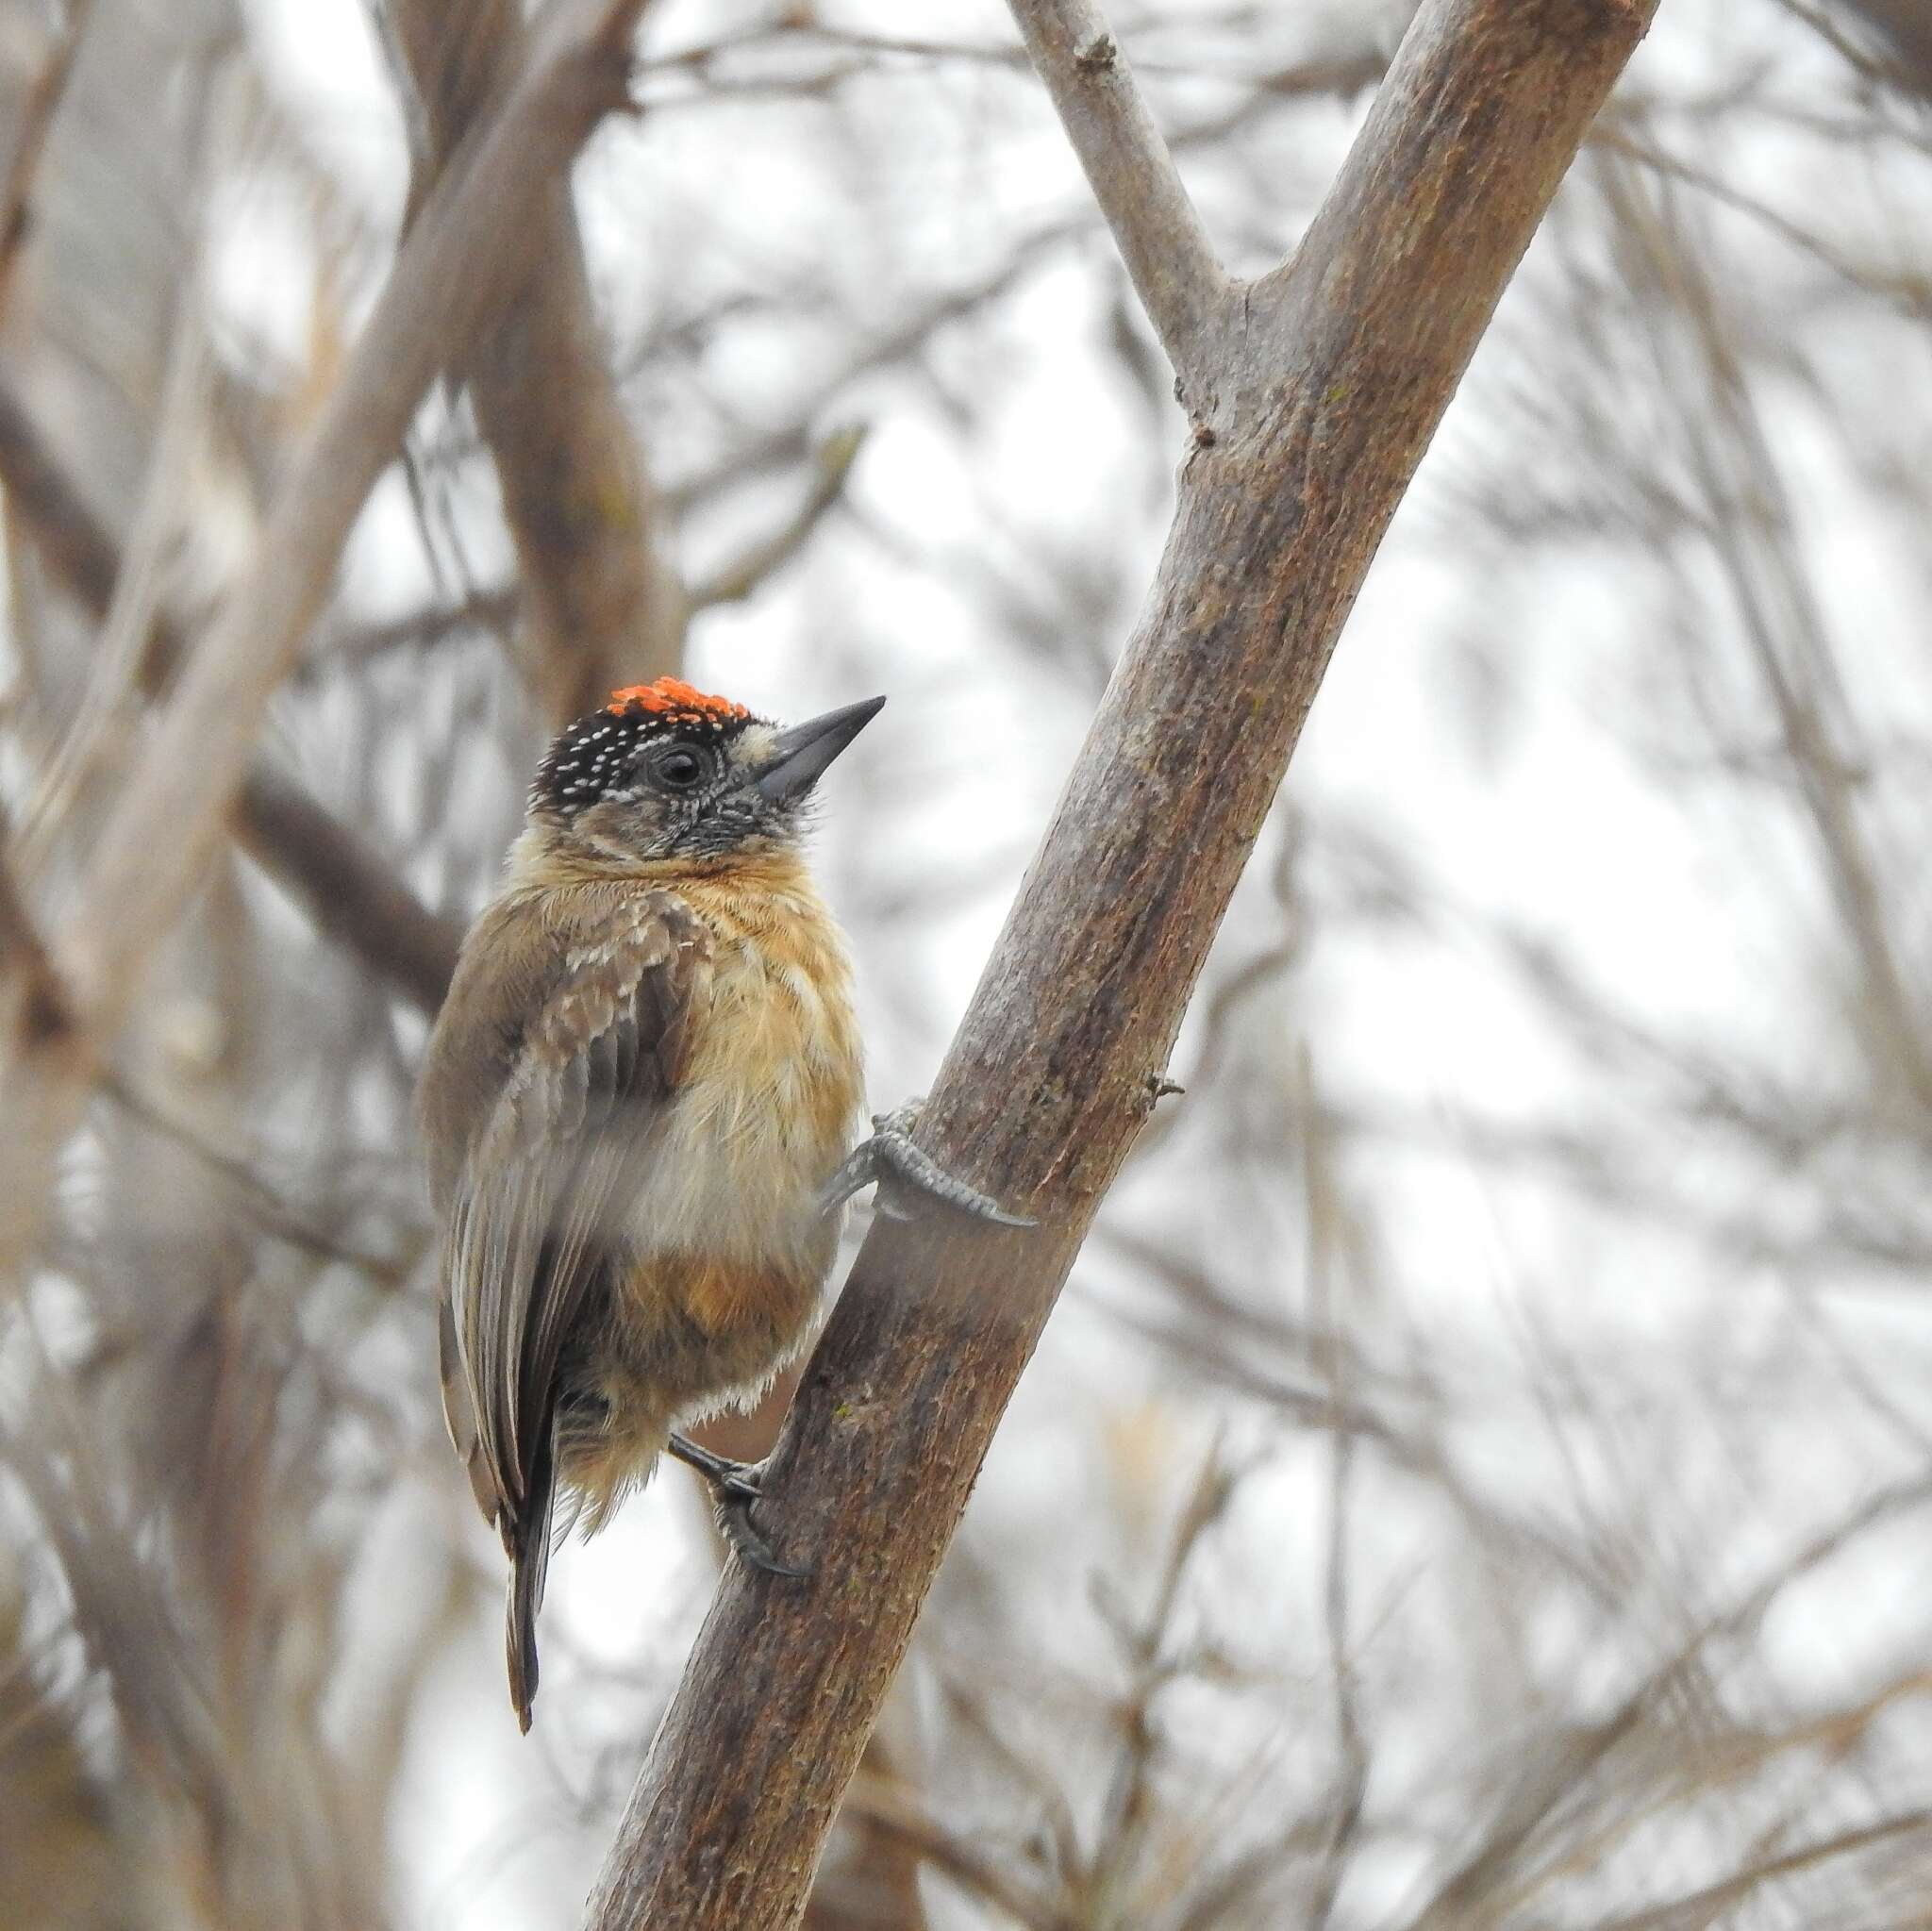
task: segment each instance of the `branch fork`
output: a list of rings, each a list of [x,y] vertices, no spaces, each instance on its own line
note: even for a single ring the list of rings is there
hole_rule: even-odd
[[[1223,267],[1116,37],[1095,0],[1010,0],[1017,25],[1111,231],[1137,294],[1175,372],[1178,396],[1197,424],[1204,422],[1225,333],[1241,308],[1241,288]]]
[[[1041,1224],[1026,1232],[942,1220],[874,1224],[802,1381],[764,1484],[815,1575],[781,1590],[738,1567],[729,1572],[655,1741],[589,1909],[592,1931],[794,1931],[819,1856],[996,1426],[1107,1189],[1149,1113],[1191,989],[1380,539],[1553,192],[1654,11],[1655,0],[1424,0],[1341,174],[1290,262],[1253,286],[1233,282],[1218,262],[1106,23],[1087,0],[1013,0],[1014,11],[1213,458],[1182,465],[1174,522],[1155,583],[919,1124],[920,1148]]]

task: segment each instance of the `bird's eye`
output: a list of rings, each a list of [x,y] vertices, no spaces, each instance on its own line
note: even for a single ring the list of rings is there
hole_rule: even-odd
[[[705,773],[704,760],[693,750],[675,749],[665,754],[658,762],[655,774],[666,787],[675,791],[689,790],[698,784]]]

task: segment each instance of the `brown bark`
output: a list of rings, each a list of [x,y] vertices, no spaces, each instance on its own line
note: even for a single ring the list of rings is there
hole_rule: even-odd
[[[546,715],[558,724],[596,707],[613,687],[677,670],[681,659],[686,604],[681,587],[658,550],[657,508],[596,322],[585,260],[567,180],[558,179],[540,198],[530,219],[530,266],[515,302],[454,372],[467,380],[480,430],[493,457],[523,580],[523,611],[533,649],[532,682]],[[391,11],[423,108],[430,152],[419,159],[418,193],[425,191],[467,131],[523,65],[525,34],[516,0],[400,0]]]
[[[842,431],[821,451],[816,481],[795,518],[687,594],[658,542],[658,508],[600,336],[568,183],[560,182],[540,206],[531,230],[532,266],[515,303],[457,372],[468,382],[480,431],[492,455],[520,565],[522,611],[534,653],[532,682],[546,714],[560,723],[600,705],[612,687],[680,669],[688,611],[746,595],[800,546],[841,490],[863,432]],[[419,195],[524,60],[522,16],[513,0],[396,0],[391,13],[423,111],[429,152],[419,158]],[[841,1892],[859,1899],[867,1921],[914,1931],[924,1923],[917,1896],[918,1858],[859,1819]],[[739,1438],[724,1451],[757,1460],[770,1448],[791,1395],[790,1374],[751,1417],[733,1417]],[[851,1919],[827,1896],[810,1913],[815,1931],[837,1931]],[[885,1775],[876,1737],[870,1754]]]
[[[1037,1232],[1006,1232],[928,1211],[912,1225],[880,1221],[866,1242],[768,1467],[765,1506],[781,1555],[816,1565],[808,1581],[730,1571],[659,1731],[589,1910],[594,1931],[774,1931],[798,1923],[821,1847],[996,1426],[1098,1204],[1149,1110],[1190,991],[1374,552],[1506,284],[1593,115],[1649,23],[1656,0],[1425,0],[1337,182],[1290,265],[1232,292],[1211,368],[1188,385],[1195,433],[1158,580],[926,1108],[920,1139],[947,1167],[1041,1219]],[[1058,98],[1095,77],[1092,33],[1057,30],[1091,9],[1014,0]],[[1117,229],[1136,217],[1127,200],[1101,196]]]

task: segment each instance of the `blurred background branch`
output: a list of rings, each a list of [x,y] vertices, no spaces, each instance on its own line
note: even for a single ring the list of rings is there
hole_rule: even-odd
[[[258,759],[243,779],[236,806],[236,830],[247,848],[301,899],[321,933],[354,951],[377,974],[430,1013],[440,1003],[453,969],[460,929],[454,920],[429,912],[383,861],[290,778]],[[112,541],[58,469],[17,398],[0,390],[0,472],[16,525],[30,536],[45,568],[90,615],[105,621],[122,566]],[[163,611],[139,660],[142,686],[153,694],[164,691],[179,665],[184,643],[177,624]]]
[[[596,317],[567,177],[544,182],[529,220],[515,297],[501,319],[463,351],[452,374],[467,381],[480,434],[492,454],[521,574],[532,683],[544,713],[558,724],[595,707],[612,688],[676,671],[682,658],[683,590],[659,552],[659,516],[633,429],[624,411]],[[526,61],[525,31],[516,0],[398,0],[389,14],[405,55],[425,132],[410,191],[417,207],[493,100],[504,98]]]
[[[1925,316],[1932,308],[1924,8],[1837,0],[1671,0],[1562,187],[1385,542],[1175,1042],[1170,1072],[998,1434],[818,1876],[812,1931],[1273,1931],[1284,1924],[1886,1926],[1922,1916],[1932,1786],[1932,1655],[1923,1612],[1932,1425],[1924,825],[1932,775]],[[685,674],[783,718],[885,690],[892,706],[828,788],[819,865],[856,945],[875,1101],[927,1089],[1133,624],[1193,432],[1070,144],[1002,7],[740,7],[652,8],[568,196],[486,224],[492,258],[565,248],[558,350],[464,323],[382,465],[295,643],[292,574],[243,655],[270,699],[222,692],[225,806],[172,929],[139,941],[139,988],[110,1037],[25,1027],[91,1097],[40,1190],[0,1196],[18,1267],[0,1306],[0,1923],[82,1931],[572,1925],[707,1609],[718,1556],[688,1483],[655,1483],[598,1541],[558,1549],[548,1606],[552,1711],[525,1747],[500,1700],[500,1564],[442,1442],[409,1094],[425,1013],[517,825],[530,767],[575,679],[643,674],[666,601]],[[541,9],[412,7],[429,58],[472,73],[437,134],[391,0],[26,0],[0,10],[0,950],[10,1040],[37,983],[84,1015],[62,946],[159,718],[244,580],[427,201]],[[1116,14],[1143,101],[1229,275],[1252,281],[1301,243],[1413,9],[1211,0]],[[527,421],[507,447],[470,381],[491,365]],[[137,852],[175,874],[172,825],[153,820]],[[714,1437],[760,1454],[775,1407]],[[1190,1540],[1204,1468],[1226,1498]]]

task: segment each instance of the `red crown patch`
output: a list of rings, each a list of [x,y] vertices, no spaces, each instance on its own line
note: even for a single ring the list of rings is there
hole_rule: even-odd
[[[605,710],[616,716],[634,708],[667,717],[689,716],[696,720],[749,719],[747,707],[717,695],[705,693],[681,679],[666,675],[649,684],[623,687],[613,691]]]

